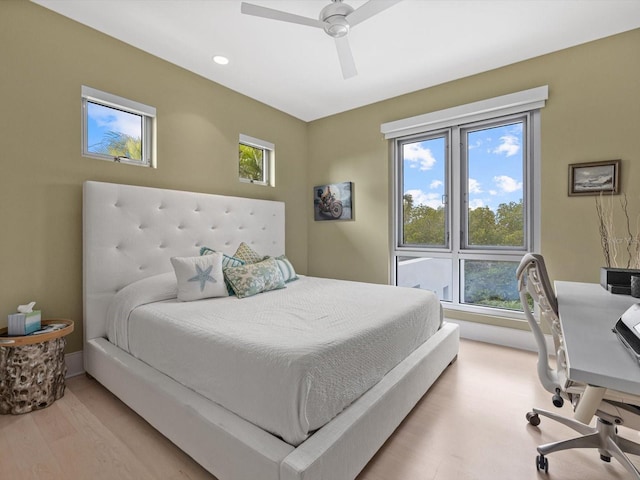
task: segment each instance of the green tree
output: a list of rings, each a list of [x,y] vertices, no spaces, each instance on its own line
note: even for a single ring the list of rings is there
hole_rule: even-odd
[[[486,246],[489,245],[496,245],[498,233],[496,227],[496,216],[492,210],[487,206],[473,209],[469,209],[469,224],[468,233],[469,237],[468,241],[470,245]]]
[[[107,131],[104,135],[100,143],[94,147],[94,152],[105,154],[114,157],[125,157],[134,160],[142,161],[142,145],[140,137],[136,138],[120,132],[112,131]]]
[[[443,206],[436,209],[425,205],[418,205],[408,210],[405,208],[404,239],[404,243],[408,244],[429,245],[445,245],[445,212]],[[405,207],[409,203],[405,201]]]
[[[524,245],[524,225],[523,202],[521,199],[519,202],[512,202],[500,204],[496,213],[496,224],[498,231],[498,241],[497,245],[504,246],[520,246]]]
[[[263,181],[263,150],[250,146],[242,144],[239,144],[239,173],[241,178],[257,181]]]
[[[409,219],[410,219],[411,213],[414,207],[414,203],[413,198],[411,194],[404,194],[403,199],[403,215],[405,226]]]

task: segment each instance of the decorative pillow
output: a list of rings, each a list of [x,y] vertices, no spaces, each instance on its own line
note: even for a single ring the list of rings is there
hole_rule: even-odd
[[[171,258],[171,262],[174,268],[178,286],[178,299],[182,301],[191,301],[206,298],[228,296],[228,292],[225,286],[222,268],[222,264],[223,254],[217,252],[212,254],[196,257],[175,257]]]
[[[248,245],[244,242],[241,242],[238,248],[233,256],[242,260],[247,264],[251,264],[259,262],[265,259],[265,257],[260,255],[256,252]]]
[[[286,258],[285,254],[275,258],[275,260],[280,270],[283,277],[285,283],[286,283],[299,279],[290,261]]]
[[[234,267],[244,265],[245,263],[244,261],[238,258],[229,256],[223,253],[222,266],[223,271],[229,267]],[[208,247],[202,247],[200,250],[200,255],[210,255],[218,252]],[[229,296],[234,296],[235,292],[225,277],[225,282]]]
[[[230,256],[226,254],[222,253],[223,257],[222,264],[222,268],[232,267],[237,266],[244,265],[245,261],[235,257]],[[209,255],[215,253],[220,253],[208,247],[201,247],[200,252],[201,256],[205,255]]]
[[[286,287],[285,286],[284,280],[276,261],[273,257],[259,262],[236,267],[231,267],[224,270],[225,277],[231,285],[238,298],[245,298],[259,293]]]

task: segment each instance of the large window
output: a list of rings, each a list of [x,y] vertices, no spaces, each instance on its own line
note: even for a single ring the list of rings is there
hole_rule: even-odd
[[[155,108],[130,100],[88,87],[82,86],[82,156],[130,164],[148,166],[155,166],[155,122],[156,112]]]
[[[260,184],[263,185],[273,185],[273,176],[272,171],[274,160],[274,154],[275,148],[274,144],[255,138],[246,135],[240,134],[239,143],[239,177],[240,181]]]
[[[395,230],[392,263],[395,284],[435,291],[451,308],[507,315],[511,312],[521,310],[516,281],[516,269],[523,254],[536,249],[538,216],[536,185],[539,151],[539,102],[512,113],[513,109],[492,108],[492,113],[475,114],[455,115],[444,121],[429,122],[436,128],[415,129],[416,117],[406,123],[412,127],[409,135],[394,134],[394,218]]]

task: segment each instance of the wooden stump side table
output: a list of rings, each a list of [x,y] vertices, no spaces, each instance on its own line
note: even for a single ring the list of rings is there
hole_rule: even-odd
[[[50,319],[42,321],[42,326],[53,324],[66,324],[63,328],[50,332],[39,334],[32,334],[25,336],[6,336],[7,328],[0,329],[0,414],[22,414],[47,407],[64,395],[65,385],[65,378],[67,369],[64,357],[64,349],[66,345],[65,337],[73,331],[74,327],[73,321],[64,319]]]

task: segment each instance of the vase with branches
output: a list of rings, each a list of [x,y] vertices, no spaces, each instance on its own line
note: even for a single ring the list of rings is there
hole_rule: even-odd
[[[616,206],[612,195],[601,194],[595,198],[601,246],[606,268],[613,268],[640,269],[640,213],[635,220],[635,232],[632,232],[631,219],[628,209],[628,200],[626,194],[621,195],[619,202],[624,225],[622,235],[617,232],[615,222],[615,214]],[[622,255],[621,248],[626,252],[626,265],[618,261]]]

